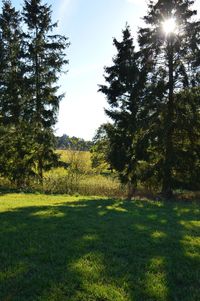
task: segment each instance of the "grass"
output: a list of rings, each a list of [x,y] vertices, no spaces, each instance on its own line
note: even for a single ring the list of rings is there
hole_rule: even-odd
[[[25,187],[22,187],[21,191],[28,192],[35,192],[55,194],[65,194],[72,195],[76,194],[89,196],[98,195],[112,197],[121,197],[127,195],[127,191],[126,187],[122,186],[117,178],[115,174],[111,174],[111,172],[107,171],[101,174],[97,170],[92,168],[91,156],[90,152],[86,151],[57,150],[57,153],[61,156],[61,160],[69,164],[68,168],[66,169],[62,167],[54,168],[48,171],[44,172],[43,186],[36,180],[30,181],[29,185]],[[7,179],[0,177],[0,191],[5,191],[9,192],[17,191],[16,184],[12,183]]]
[[[199,204],[194,202],[167,203],[142,200],[127,201],[104,198],[55,196],[23,194],[0,195],[0,301],[57,301],[154,301],[200,301],[200,220],[199,216],[200,210]]]
[[[61,168],[58,168],[46,173],[44,181],[43,190],[46,193],[73,194],[88,195],[90,196],[97,195],[113,197],[119,197],[123,196],[127,194],[126,188],[121,185],[119,181],[115,178],[111,176],[107,176],[99,174],[77,174],[77,178],[75,173],[69,173]]]
[[[63,161],[69,164],[69,166],[67,170],[63,168],[55,168],[45,173],[43,189],[43,192],[48,193],[58,193],[88,195],[98,195],[112,197],[118,197],[125,196],[127,193],[126,188],[122,186],[116,176],[110,172],[100,174],[97,170],[92,168],[91,156],[90,152],[86,151],[79,151],[61,150],[56,151],[61,157]]]

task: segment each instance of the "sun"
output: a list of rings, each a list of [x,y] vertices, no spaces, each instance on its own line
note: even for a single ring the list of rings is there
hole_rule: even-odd
[[[169,18],[162,22],[162,27],[166,35],[168,35],[172,33],[176,33],[175,32],[177,28],[177,26],[176,19],[174,18]]]

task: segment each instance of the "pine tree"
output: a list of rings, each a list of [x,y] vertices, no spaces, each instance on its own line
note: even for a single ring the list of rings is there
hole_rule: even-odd
[[[137,185],[138,178],[137,173],[137,168],[138,162],[144,154],[144,148],[142,130],[143,121],[142,116],[142,102],[144,95],[146,76],[146,65],[144,68],[140,59],[139,53],[135,52],[135,48],[133,44],[133,39],[130,32],[130,29],[127,25],[124,31],[123,29],[123,39],[121,43],[114,38],[113,43],[117,50],[117,54],[113,57],[113,66],[105,68],[105,85],[101,85],[99,90],[106,95],[110,108],[106,110],[106,114],[113,120],[113,124],[108,125],[106,128],[109,140],[109,149],[108,160],[112,168],[118,171],[121,182],[128,184],[129,188],[130,196]]]
[[[24,122],[24,114],[26,105],[23,80],[25,69],[24,63],[22,59],[23,47],[23,33],[21,27],[21,17],[19,12],[15,10],[10,1],[8,0],[3,1],[2,12],[0,16],[0,29],[1,33],[0,40],[1,54],[0,63],[0,125],[1,129],[0,152],[0,170],[1,174],[7,177],[19,186],[24,185],[28,177],[33,173],[33,161],[30,155],[31,149],[30,140],[31,142],[30,132],[27,125]]]
[[[24,3],[23,15],[25,24],[27,27],[27,33],[25,36],[25,55],[24,59],[26,63],[26,75],[27,97],[29,101],[26,114],[27,118],[32,125],[35,144],[34,146],[35,156],[37,163],[38,176],[42,180],[43,174],[43,170],[48,167],[50,163],[56,160],[56,157],[54,153],[54,138],[52,129],[56,122],[59,103],[63,96],[58,94],[59,85],[58,87],[57,83],[64,64],[68,63],[65,57],[65,50],[69,44],[67,40],[64,36],[53,34],[53,31],[57,24],[51,22],[51,7],[46,4],[42,4],[42,0],[26,0]]]
[[[23,114],[22,84],[23,78],[23,66],[21,62],[22,40],[22,32],[20,27],[21,19],[19,12],[12,7],[11,2],[7,0],[8,1],[3,1],[2,13],[0,16],[0,25],[1,35],[0,39],[1,49],[0,56],[1,54],[0,66],[1,70],[0,75],[0,99],[1,119],[1,123],[5,125],[17,125],[20,123],[21,117]]]
[[[148,76],[149,96],[146,97],[146,105],[149,106],[149,111],[156,116],[161,130],[158,133],[157,141],[159,142],[160,150],[163,154],[160,161],[162,172],[161,176],[162,180],[162,188],[163,194],[167,197],[172,197],[173,181],[173,175],[175,163],[174,137],[175,131],[175,94],[184,89],[194,87],[199,85],[199,74],[200,66],[198,61],[200,40],[200,22],[195,21],[193,17],[196,15],[196,11],[192,10],[192,5],[195,1],[185,0],[160,0],[155,3],[154,1],[149,1],[148,10],[148,14],[143,18],[146,24],[146,28],[141,28],[139,32],[139,43],[141,48],[141,52],[146,62],[151,67]],[[163,24],[167,19],[170,22],[176,22],[177,25],[173,32],[164,33]]]

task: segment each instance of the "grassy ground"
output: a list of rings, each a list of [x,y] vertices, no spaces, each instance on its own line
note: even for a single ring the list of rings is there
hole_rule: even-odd
[[[200,301],[200,295],[200,205],[196,203],[167,203],[148,201],[123,201],[119,200],[78,197],[9,194],[0,196],[0,301],[28,301],[33,300],[44,301],[48,300],[85,301],[151,301],[155,300],[164,301]]]

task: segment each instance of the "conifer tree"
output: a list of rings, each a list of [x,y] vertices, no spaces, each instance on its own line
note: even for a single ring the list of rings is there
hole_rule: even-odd
[[[23,18],[28,31],[25,36],[25,50],[26,74],[27,98],[29,102],[27,106],[27,117],[31,123],[33,130],[33,135],[35,143],[33,147],[37,163],[38,177],[42,180],[43,174],[43,170],[56,160],[56,156],[54,153],[54,144],[53,127],[56,123],[59,103],[63,96],[58,94],[59,87],[57,83],[63,66],[67,63],[65,56],[65,50],[69,44],[66,37],[52,33],[57,24],[51,22],[51,7],[46,4],[43,4],[41,0],[24,0]]]
[[[2,12],[0,16],[0,29],[1,33],[0,40],[1,54],[0,63],[0,124],[1,128],[0,151],[0,170],[1,174],[7,177],[19,186],[24,185],[28,177],[32,174],[33,162],[30,155],[31,149],[31,142],[30,131],[24,121],[24,115],[26,104],[24,92],[24,80],[23,80],[25,69],[24,63],[22,59],[23,47],[23,33],[21,27],[21,17],[19,12],[15,10],[10,1],[8,0],[3,1]]]
[[[0,56],[1,54],[0,66],[1,70],[0,75],[0,100],[1,118],[1,122],[5,125],[11,124],[16,126],[20,122],[23,111],[22,87],[23,73],[23,67],[21,62],[22,40],[22,32],[20,26],[21,19],[20,15],[11,4],[9,0],[3,1],[2,12],[0,16],[0,28],[1,34],[0,41],[1,49]]]
[[[163,193],[166,197],[172,196],[174,168],[175,166],[175,148],[174,144],[175,126],[175,94],[184,89],[199,86],[199,80],[200,62],[198,61],[200,40],[200,23],[193,18],[197,12],[191,8],[194,1],[188,0],[161,0],[157,1],[149,1],[148,8],[148,14],[143,18],[147,26],[139,30],[139,43],[141,48],[141,52],[146,62],[150,67],[150,71],[148,75],[148,82],[149,92],[146,98],[146,106],[149,106],[149,117],[153,114],[156,116],[159,125],[157,140],[161,154],[161,159],[158,165],[161,167],[162,189]],[[167,26],[166,20],[169,26],[174,25],[173,31],[164,30],[163,25]]]
[[[117,50],[117,54],[113,57],[113,66],[105,68],[105,85],[101,85],[99,90],[106,95],[110,108],[106,110],[106,114],[113,120],[113,124],[107,125],[106,128],[109,140],[109,147],[108,160],[112,168],[118,171],[120,179],[124,183],[128,184],[129,188],[130,196],[137,185],[138,178],[137,173],[137,167],[139,159],[144,155],[144,150],[142,130],[143,123],[142,116],[142,100],[144,95],[146,76],[146,67],[143,67],[140,58],[139,53],[135,52],[135,48],[133,44],[133,39],[131,35],[129,26],[126,26],[125,30],[123,30],[123,40],[120,42],[115,39],[114,38],[113,43]]]

